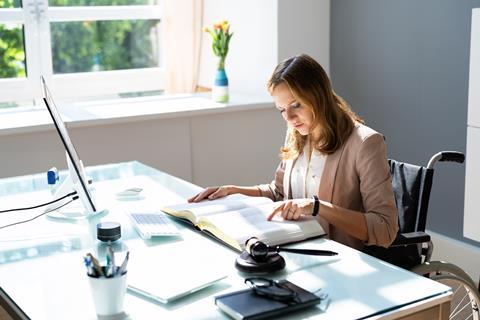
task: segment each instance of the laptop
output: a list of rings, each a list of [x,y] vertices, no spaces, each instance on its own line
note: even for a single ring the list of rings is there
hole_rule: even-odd
[[[211,260],[211,255],[206,255],[202,250],[182,241],[177,243],[152,247],[141,250],[131,250],[127,277],[128,291],[162,303],[169,303],[177,299],[188,295],[210,286],[227,277],[227,273],[225,268],[219,268],[218,264]]]

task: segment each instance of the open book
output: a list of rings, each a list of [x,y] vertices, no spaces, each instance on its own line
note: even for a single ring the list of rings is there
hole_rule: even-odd
[[[268,222],[267,217],[278,205],[268,198],[260,197],[248,197],[240,195],[234,195],[211,201],[207,200],[197,203],[186,203],[162,208],[163,211],[172,216],[186,220],[197,228],[210,234],[231,247],[239,251],[243,250],[245,241],[251,237],[255,237],[269,245],[277,245],[299,241],[326,234],[319,222],[313,217],[305,217],[296,221],[287,221],[279,216]]]

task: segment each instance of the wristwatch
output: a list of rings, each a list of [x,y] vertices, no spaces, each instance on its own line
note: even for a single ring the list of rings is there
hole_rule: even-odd
[[[312,216],[317,216],[319,212],[319,208],[320,204],[318,196],[314,195],[313,194],[312,198],[314,201],[314,207],[313,209]]]

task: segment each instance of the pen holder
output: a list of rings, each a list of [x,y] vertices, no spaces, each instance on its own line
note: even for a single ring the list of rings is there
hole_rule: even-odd
[[[88,276],[97,315],[100,316],[104,316],[120,314],[123,312],[123,304],[126,291],[126,287],[127,271],[121,275],[117,275],[113,277],[106,277],[102,276],[98,277]]]

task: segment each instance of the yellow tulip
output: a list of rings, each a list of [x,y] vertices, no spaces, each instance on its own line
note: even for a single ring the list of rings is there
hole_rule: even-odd
[[[227,22],[226,24],[222,24],[222,29],[224,33],[227,33],[229,29],[229,25]]]

